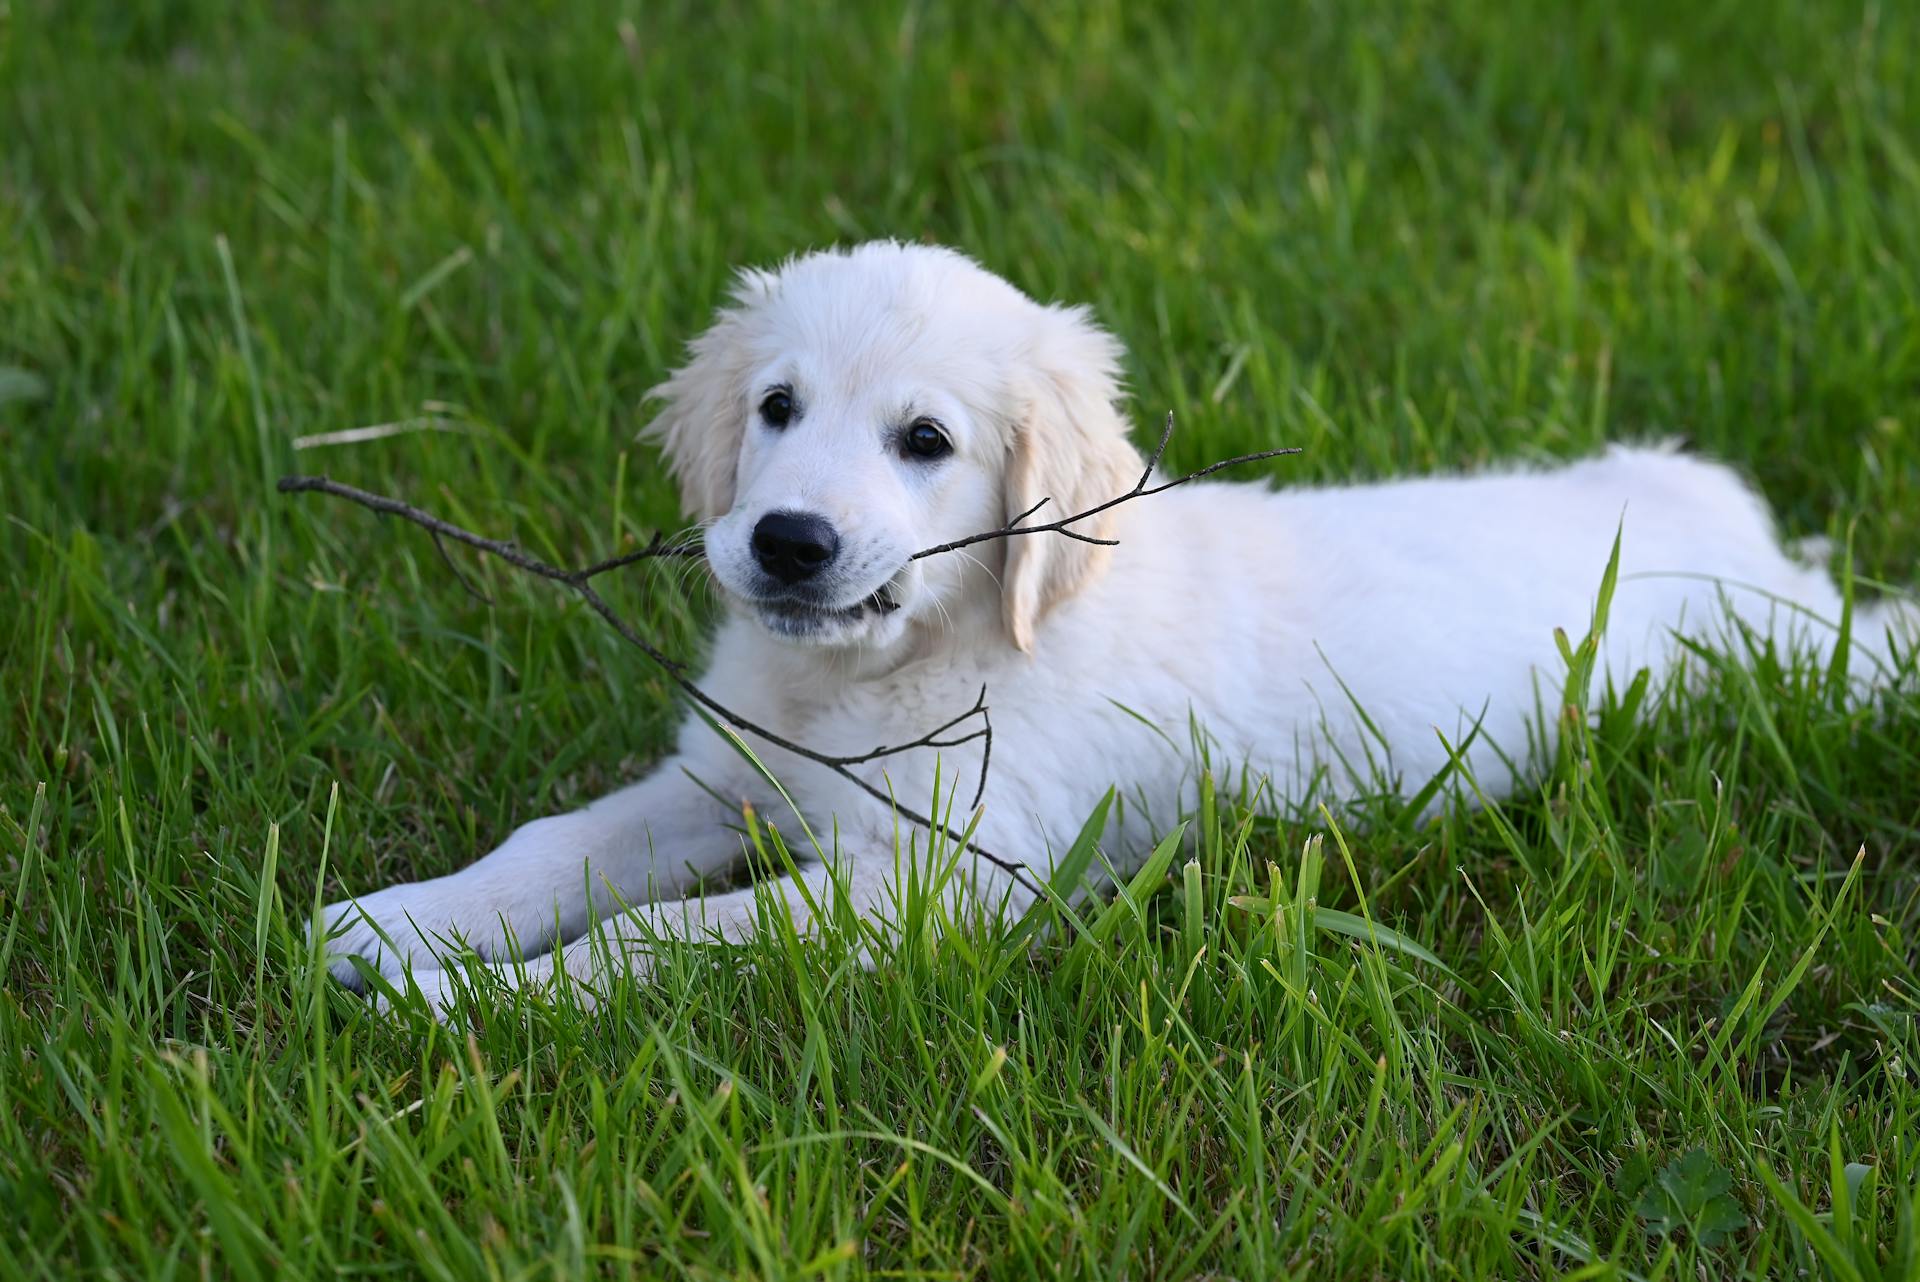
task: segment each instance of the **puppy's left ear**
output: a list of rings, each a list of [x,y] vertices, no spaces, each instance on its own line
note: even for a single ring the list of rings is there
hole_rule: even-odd
[[[1145,462],[1127,439],[1128,426],[1118,410],[1121,344],[1092,321],[1086,308],[1046,307],[1032,346],[1026,375],[1019,388],[1023,409],[1014,425],[1004,484],[1004,519],[1010,520],[1043,498],[1049,502],[1026,523],[1046,523],[1085,510],[1126,492],[1139,478]],[[1052,532],[1008,538],[1003,583],[1003,615],[1014,645],[1026,652],[1033,648],[1035,628],[1050,608],[1080,590],[1102,569],[1111,549]],[[1106,539],[1113,525],[1111,512],[1068,527],[1081,534]]]
[[[725,515],[732,505],[739,454],[748,416],[748,380],[752,373],[752,357],[746,342],[747,318],[773,291],[774,276],[750,270],[741,272],[731,292],[731,302],[720,309],[712,326],[690,343],[687,363],[646,394],[649,400],[663,401],[662,409],[642,432],[642,437],[659,444],[681,492],[684,510],[701,522]]]

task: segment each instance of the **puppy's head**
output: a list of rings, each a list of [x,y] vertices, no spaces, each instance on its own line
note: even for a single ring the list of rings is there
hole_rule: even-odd
[[[800,258],[771,273],[745,272],[713,325],[692,343],[688,363],[654,391],[665,404],[647,432],[662,445],[689,512],[707,523],[706,554],[721,586],[777,637],[808,646],[888,645],[916,626],[951,627],[993,603],[1012,642],[1028,650],[1044,611],[1085,584],[1101,565],[1105,549],[1057,534],[1023,535],[916,560],[914,552],[1001,526],[1045,497],[1049,502],[1032,521],[1058,520],[1126,491],[1142,467],[1116,409],[1119,345],[1078,309],[1042,306],[957,253],[926,247],[876,243]],[[1106,525],[1096,518],[1072,528],[1099,538]]]

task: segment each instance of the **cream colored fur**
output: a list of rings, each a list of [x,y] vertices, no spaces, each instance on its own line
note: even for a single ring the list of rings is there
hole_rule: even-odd
[[[1204,726],[1216,763],[1244,764],[1285,800],[1316,786],[1334,800],[1380,787],[1416,791],[1479,726],[1465,761],[1494,794],[1513,785],[1507,762],[1525,763],[1539,702],[1563,677],[1552,634],[1582,635],[1616,532],[1622,539],[1622,571],[1603,657],[1620,682],[1644,665],[1665,680],[1683,663],[1682,635],[1722,642],[1736,623],[1788,645],[1830,650],[1841,599],[1825,571],[1786,556],[1760,499],[1728,468],[1665,448],[1619,448],[1567,467],[1275,492],[1260,481],[1196,484],[1116,508],[1084,532],[1120,540],[1111,550],[1055,535],[1021,536],[915,561],[913,551],[998,526],[1042,497],[1053,520],[1126,491],[1143,467],[1118,408],[1119,346],[1080,309],[1039,305],[960,255],[926,247],[878,244],[797,259],[770,273],[750,273],[659,395],[652,431],[705,534],[708,562],[731,603],[701,685],[722,702],[796,742],[847,755],[912,740],[989,692],[997,738],[976,840],[1042,875],[1110,786],[1124,800],[1105,847],[1125,872],[1195,799],[1188,724]],[[688,718],[673,752],[640,781],[579,811],[530,822],[484,858],[450,876],[378,890],[328,907],[336,974],[352,982],[351,954],[393,977],[409,970],[438,1009],[453,1001],[449,951],[464,942],[495,962],[502,983],[538,982],[561,968],[590,987],[639,970],[658,936],[745,938],[759,922],[753,890],[701,896],[700,880],[739,861],[742,806],[779,826],[801,852],[814,833],[861,911],[882,922],[894,909],[901,850],[925,851],[925,836],[850,783],[808,761],[754,742],[799,813],[702,720]],[[841,551],[818,582],[819,610],[776,602],[749,546],[757,521],[774,510],[815,514],[837,530]],[[877,758],[857,771],[916,809],[967,812],[981,744]],[[1882,606],[1855,615],[1861,688],[1883,679],[1914,633],[1912,611]],[[950,893],[956,912],[1027,896],[996,867],[964,859]],[[829,884],[818,863],[767,888],[803,928]],[[930,463],[899,447],[907,423],[938,422],[953,453]],[[800,413],[776,430],[758,409],[774,387],[790,388]]]

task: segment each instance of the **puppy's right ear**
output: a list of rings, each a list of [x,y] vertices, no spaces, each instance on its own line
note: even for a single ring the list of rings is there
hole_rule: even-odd
[[[1081,308],[1045,307],[1018,390],[1026,409],[1014,426],[1004,480],[1005,519],[1010,520],[1046,499],[1049,509],[1035,519],[1040,523],[1089,510],[1137,482],[1144,462],[1129,441],[1127,425],[1117,408],[1121,346]],[[1037,626],[1048,610],[1086,586],[1103,568],[1110,549],[1055,532],[1009,539],[1002,579],[1003,613],[1011,640],[1019,650],[1032,652]],[[1113,517],[1110,512],[1074,527],[1080,534],[1095,538],[1110,537]]]
[[[641,436],[658,444],[680,489],[684,510],[699,521],[709,521],[726,513],[732,505],[739,452],[748,416],[748,380],[752,373],[752,359],[745,339],[749,312],[772,293],[773,276],[750,270],[740,273],[731,292],[731,303],[722,307],[712,325],[689,344],[688,362],[647,393],[647,399],[664,402],[660,411],[642,431]]]

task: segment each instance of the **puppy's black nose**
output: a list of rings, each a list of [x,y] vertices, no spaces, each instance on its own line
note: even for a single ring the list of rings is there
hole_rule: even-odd
[[[832,525],[820,517],[787,512],[772,512],[762,517],[754,528],[751,544],[755,559],[764,571],[783,584],[794,584],[812,577],[831,563],[838,551],[839,539]]]

